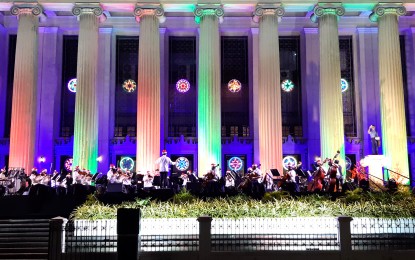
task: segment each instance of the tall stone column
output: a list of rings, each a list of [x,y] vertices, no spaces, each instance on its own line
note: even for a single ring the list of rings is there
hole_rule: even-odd
[[[345,13],[345,9],[340,5],[319,4],[314,9],[314,13],[311,18],[313,22],[318,22],[319,28],[320,54],[320,92],[319,96],[320,104],[320,140],[321,154],[322,158],[333,158],[338,149],[340,152],[341,163],[344,165],[345,152],[344,141],[344,134],[343,111],[341,87],[340,88],[341,74],[339,48],[338,25],[337,18]]]
[[[75,109],[74,141],[73,160],[73,165],[90,170],[94,174],[97,169],[98,145],[98,116],[97,90],[98,44],[98,38],[99,20],[105,17],[101,8],[98,4],[93,4],[89,5],[76,5],[71,12],[78,17],[80,25],[78,43],[77,81]]]
[[[164,18],[164,10],[160,5],[148,6],[138,6],[133,10],[136,18],[140,25],[140,35],[138,61],[138,78],[137,121],[137,132],[136,169],[145,172],[149,170],[154,170],[154,162],[160,155],[161,114],[160,71],[160,43],[159,26],[160,20]]]
[[[198,80],[198,130],[198,170],[199,174],[204,174],[209,170],[212,163],[221,163],[221,100],[220,96],[221,82],[220,38],[219,31],[219,21],[225,13],[221,5],[198,5],[194,11],[196,22],[200,24]]]
[[[35,4],[14,4],[11,9],[11,13],[18,16],[18,26],[15,63],[13,92],[10,139],[9,167],[21,167],[25,168],[27,173],[33,167],[35,154],[36,130],[37,100],[37,84],[38,32],[39,16],[43,11],[42,6]]]
[[[379,40],[379,72],[380,94],[380,100],[382,131],[382,146],[383,154],[389,162],[386,167],[403,175],[409,177],[408,152],[403,88],[402,69],[400,50],[398,20],[398,16],[406,14],[406,8],[400,4],[378,4],[371,15],[370,20],[378,22]],[[409,180],[402,179],[403,183],[409,184]]]
[[[258,130],[259,152],[259,159],[263,170],[273,169],[276,168],[281,172],[283,171],[282,162],[283,153],[282,152],[282,125],[281,102],[280,73],[279,39],[278,36],[278,19],[284,15],[284,9],[279,5],[257,5],[254,14],[254,21],[259,22],[259,66],[258,89]]]

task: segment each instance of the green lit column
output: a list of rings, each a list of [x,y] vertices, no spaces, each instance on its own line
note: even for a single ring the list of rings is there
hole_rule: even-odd
[[[380,93],[380,99],[382,131],[382,146],[383,154],[387,160],[387,167],[405,176],[409,177],[407,138],[404,101],[403,84],[399,36],[398,17],[406,13],[405,7],[400,4],[378,4],[371,15],[370,20],[378,22],[379,41],[379,71]],[[409,185],[409,180],[402,178],[401,182]]]
[[[282,152],[282,125],[281,102],[280,73],[279,38],[278,31],[278,21],[284,14],[284,9],[278,4],[266,4],[257,6],[255,10],[253,20],[259,23],[259,66],[258,89],[258,129],[259,155],[259,162],[263,170],[273,169],[276,168],[281,172],[283,171],[282,162],[283,153]]]
[[[37,98],[38,38],[38,32],[39,16],[43,11],[42,6],[35,4],[16,3],[10,10],[12,14],[18,16],[18,26],[13,87],[12,110],[11,119],[10,140],[9,167],[25,168],[27,173],[33,166],[35,154],[36,128]]]
[[[76,5],[71,12],[78,17],[80,26],[79,32],[78,45],[77,74],[77,81],[75,111],[74,138],[73,165],[90,170],[94,174],[97,169],[98,145],[98,115],[97,90],[98,44],[98,32],[100,18],[105,19],[102,8],[97,4],[87,4],[83,5]]]
[[[314,9],[314,13],[311,18],[313,22],[318,22],[319,27],[320,63],[320,87],[319,91],[320,109],[320,135],[321,141],[320,145],[322,158],[333,158],[338,149],[340,152],[340,156],[343,169],[345,169],[344,164],[345,153],[344,146],[344,135],[343,112],[341,84],[340,86],[341,79],[340,56],[339,47],[338,24],[338,17],[345,13],[345,9],[339,4],[319,4]]]
[[[219,20],[224,16],[224,9],[219,5],[198,5],[194,11],[196,22],[200,24],[198,82],[198,171],[201,175],[210,169],[210,163],[221,163],[221,107],[220,90],[221,80],[220,47]]]
[[[137,115],[137,131],[136,160],[136,170],[144,172],[154,170],[154,162],[160,155],[160,145],[161,108],[160,75],[160,41],[159,24],[164,18],[164,9],[159,5],[152,5],[148,6],[142,5],[137,5],[134,11],[135,16],[140,26],[140,33],[138,63],[138,84]]]

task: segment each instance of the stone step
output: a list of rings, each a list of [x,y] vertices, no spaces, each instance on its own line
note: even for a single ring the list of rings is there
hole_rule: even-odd
[[[0,254],[3,253],[41,253],[48,253],[48,247],[17,247],[15,248],[0,248]]]
[[[0,253],[0,259],[6,260],[9,259],[22,259],[20,260],[27,259],[42,259],[47,260],[48,258],[48,254],[46,253]]]
[[[30,241],[37,242],[48,242],[49,239],[48,236],[26,237],[27,236],[13,237],[4,237],[0,236],[0,243],[13,243],[28,242],[32,242]]]

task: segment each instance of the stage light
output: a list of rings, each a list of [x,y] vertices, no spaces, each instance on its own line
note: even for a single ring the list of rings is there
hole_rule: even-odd
[[[74,78],[70,80],[67,85],[69,91],[75,93],[76,93],[77,80],[78,79]]]
[[[104,157],[101,156],[97,157],[97,162],[100,162],[98,163],[102,162],[103,158]]]
[[[180,171],[186,171],[189,167],[190,164],[188,159],[185,157],[180,157],[178,158],[177,158],[175,162],[176,162],[176,168]]]
[[[286,79],[282,81],[281,86],[282,90],[286,92],[291,92],[294,88],[295,87],[293,82],[289,79]]]
[[[134,166],[134,164],[135,164],[133,159],[129,157],[122,157],[120,161],[120,168],[124,171],[131,170],[129,171],[133,170]]]
[[[122,86],[124,91],[130,93],[131,93],[135,91],[137,87],[137,85],[135,81],[131,79],[128,79],[124,81]]]
[[[228,86],[228,90],[233,93],[236,93],[240,91],[242,86],[240,82],[241,81],[235,80],[237,79],[233,79],[229,81]]]
[[[190,88],[190,84],[188,80],[184,79],[181,79],[177,81],[176,86],[177,91],[181,92],[182,93],[186,93]]]
[[[297,166],[297,160],[292,156],[285,156],[283,159],[283,168],[286,170],[288,170],[288,166],[290,166],[294,168]]]
[[[228,162],[228,166],[230,170],[236,171],[236,172],[242,169],[243,165],[243,160],[239,157],[235,157],[237,156],[230,158]]]
[[[72,169],[73,158],[69,158],[65,160],[64,165],[64,166],[67,171],[71,171]]]
[[[342,78],[341,81],[341,91],[344,92],[348,89],[349,85],[347,81],[346,80]]]
[[[44,163],[46,160],[46,158],[42,156],[38,158],[39,163]]]

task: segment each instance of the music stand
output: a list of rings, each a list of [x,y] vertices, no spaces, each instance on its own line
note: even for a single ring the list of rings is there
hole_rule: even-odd
[[[270,169],[272,175],[275,177],[281,176],[281,175],[278,170],[279,169]]]

